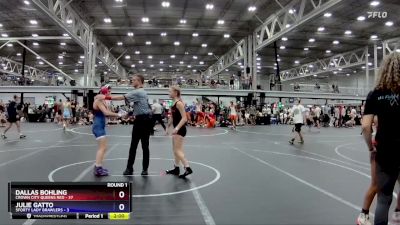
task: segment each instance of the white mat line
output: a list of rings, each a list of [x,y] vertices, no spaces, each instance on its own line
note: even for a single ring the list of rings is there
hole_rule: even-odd
[[[95,163],[93,163],[80,173],[73,181],[74,182],[78,182],[82,180],[84,176],[85,177],[91,170],[93,170]],[[114,145],[110,148],[109,148],[104,157],[104,158],[108,158],[107,157],[111,152],[117,148],[119,144],[116,144]]]
[[[33,224],[38,220],[34,219],[30,219],[26,220],[23,224],[24,225],[31,225]],[[80,136],[73,138],[66,142],[70,142],[79,138],[81,138],[81,136]],[[61,143],[57,143],[57,144],[52,145],[54,146],[49,146],[48,148],[56,147],[58,144],[62,144]],[[34,153],[44,151],[48,149],[46,148],[44,149],[33,152]]]
[[[232,148],[239,152],[261,163],[270,167],[275,170],[288,176],[295,180],[329,197],[337,201],[354,209],[358,212],[361,210],[361,207],[354,204],[328,191],[310,183],[296,176],[265,161],[259,158],[241,150],[237,148]]]
[[[0,164],[0,167],[5,166],[9,164],[19,160],[22,159],[29,157],[37,153],[39,153],[47,150],[54,147],[58,147],[56,146],[60,144],[61,143],[56,143],[56,144],[46,147],[43,148],[39,150],[26,154],[16,158]],[[69,140],[69,142],[73,141],[79,138],[81,138],[81,136],[80,136],[73,138]]]
[[[371,164],[363,162],[356,160],[353,159],[344,155],[339,152],[339,149],[349,145],[352,145],[348,143],[349,144],[344,144],[336,146],[335,149],[335,153],[339,156],[345,159],[361,165],[367,166],[371,166],[369,165]],[[370,154],[366,151],[365,152],[366,154]]]
[[[280,155],[295,157],[309,159],[315,161],[326,163],[332,165],[345,169],[352,171],[366,177],[370,179],[371,177],[371,176],[363,172],[346,166],[340,165],[335,163],[322,160],[310,157],[298,155],[291,154],[278,152],[269,151],[252,149],[251,151],[268,153]],[[393,192],[393,195],[396,200],[398,198],[398,194],[395,192]]]
[[[206,225],[214,225],[216,224],[214,218],[213,218],[200,193],[197,189],[196,189],[192,191],[194,198],[199,208],[204,219]],[[197,186],[193,183],[195,182],[190,182],[190,187],[194,189]]]

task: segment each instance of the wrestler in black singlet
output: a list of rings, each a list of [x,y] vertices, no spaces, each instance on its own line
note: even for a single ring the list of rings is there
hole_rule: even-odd
[[[176,105],[180,100],[176,102],[175,103],[171,108],[171,112],[173,120],[173,126],[175,129],[180,122],[182,118],[180,111],[177,109]],[[186,124],[185,124],[178,130],[177,134],[183,137],[185,137],[187,132],[186,128]]]

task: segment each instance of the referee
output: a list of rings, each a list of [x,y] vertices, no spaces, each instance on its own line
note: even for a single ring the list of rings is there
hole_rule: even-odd
[[[141,174],[143,176],[148,175],[148,170],[150,158],[149,144],[149,140],[153,127],[152,114],[152,110],[149,104],[147,94],[143,88],[144,81],[144,77],[141,75],[134,75],[132,79],[132,83],[134,90],[122,96],[105,96],[104,98],[107,100],[125,100],[125,102],[133,107],[133,114],[135,118],[133,128],[128,160],[126,169],[122,174],[126,176],[133,175],[133,166],[135,162],[137,147],[140,140],[141,142],[143,153],[143,170]]]

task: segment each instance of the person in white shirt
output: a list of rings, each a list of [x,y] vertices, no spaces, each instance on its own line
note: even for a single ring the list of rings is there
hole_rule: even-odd
[[[357,112],[355,108],[352,108],[351,111],[351,118],[354,119],[355,119],[356,115],[357,117]]]
[[[267,111],[267,115],[271,115],[272,112],[270,106],[268,106]]]
[[[349,127],[354,128],[355,124],[356,124],[355,119],[357,115],[357,112],[355,108],[352,108],[350,112],[350,120],[346,122],[346,127]]]
[[[245,122],[243,122],[247,125],[250,124],[250,114],[248,109],[246,109],[245,114]]]
[[[280,124],[284,124],[284,114],[282,110],[279,114],[280,121],[279,122]]]
[[[236,106],[232,100],[230,103],[229,109],[230,113],[230,116],[229,117],[232,123],[232,129],[236,129],[236,125],[238,117],[237,114]]]
[[[152,108],[153,116],[153,122],[154,124],[153,131],[157,121],[163,128],[166,133],[166,127],[163,121],[162,116],[163,108],[161,104],[159,104],[157,100],[153,100],[153,103],[151,107]],[[153,134],[155,132],[152,132],[152,133]]]
[[[303,136],[301,132],[301,128],[304,124],[305,119],[305,115],[304,114],[305,110],[304,106],[300,104],[302,100],[298,99],[297,98],[297,103],[293,106],[292,111],[293,123],[294,121],[295,126],[294,131],[296,132],[294,137],[289,141],[290,144],[294,144],[294,142],[297,136],[298,136],[300,140],[299,143],[301,144],[305,143],[304,142]]]
[[[334,125],[335,127],[339,127],[339,126],[340,110],[338,106],[337,105],[334,109]]]
[[[318,130],[320,127],[320,122],[321,122],[320,118],[322,110],[321,109],[319,106],[315,106],[314,111],[315,115],[314,122],[316,123]]]
[[[340,106],[340,114],[339,125],[341,128],[344,124],[344,118],[346,115],[346,110],[347,112],[346,106],[342,106],[341,108]]]
[[[288,124],[288,113],[287,112],[283,114],[283,118],[284,118],[283,122],[284,124]]]

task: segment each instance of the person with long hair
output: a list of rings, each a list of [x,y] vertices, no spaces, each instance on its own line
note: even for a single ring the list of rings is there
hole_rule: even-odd
[[[115,113],[108,109],[107,105],[106,105],[104,100],[96,96],[93,104],[94,117],[92,129],[93,134],[98,142],[98,148],[96,156],[96,160],[94,170],[94,176],[108,176],[109,171],[102,166],[102,165],[107,148],[107,141],[105,128],[106,124],[106,117],[122,117],[124,114],[124,112]],[[111,87],[105,84],[100,90],[100,94],[107,96],[111,95]]]
[[[370,92],[366,100],[363,121],[363,136],[370,152],[371,158],[375,158],[376,167],[377,195],[377,203],[374,221],[374,225],[387,225],[389,209],[392,201],[392,195],[396,181],[400,182],[399,176],[400,172],[400,151],[397,150],[400,143],[400,137],[397,132],[400,126],[400,53],[393,52],[384,59],[381,65],[378,82],[374,90]],[[374,145],[372,141],[372,126],[375,115],[378,120],[378,126],[375,138],[376,144]],[[397,206],[392,218],[400,218],[400,207]]]
[[[181,178],[185,178],[189,175],[193,173],[192,169],[190,168],[188,160],[185,157],[184,150],[183,146],[184,138],[187,132],[186,125],[187,120],[184,106],[185,106],[181,99],[181,90],[178,86],[174,86],[170,88],[169,96],[173,99],[174,103],[171,109],[171,117],[168,124],[168,127],[173,126],[172,139],[173,143],[174,163],[174,168],[171,170],[167,170],[165,174],[177,175]],[[183,174],[179,175],[180,171],[179,165],[182,164],[184,167],[185,171]]]
[[[370,156],[371,176],[371,182],[369,187],[364,197],[363,206],[359,215],[356,221],[356,225],[371,225],[369,213],[369,210],[377,192],[376,168],[375,154],[376,153],[371,153]],[[377,127],[377,118],[375,115],[374,120],[374,126]],[[374,139],[373,138],[372,142],[375,147],[376,143]]]

